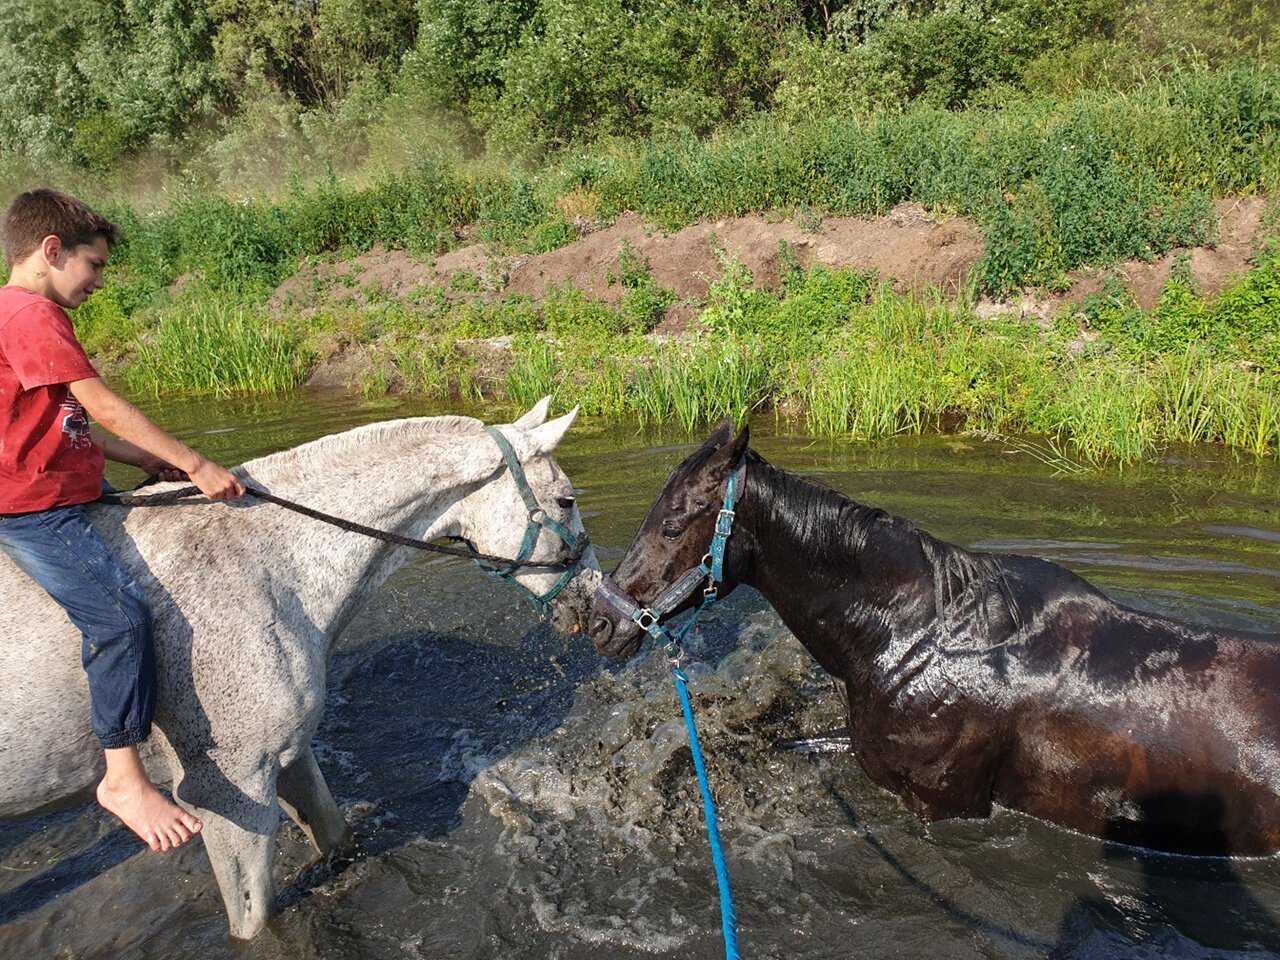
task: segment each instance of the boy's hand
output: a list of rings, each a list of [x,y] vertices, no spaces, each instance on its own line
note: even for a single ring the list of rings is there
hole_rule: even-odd
[[[158,427],[133,405],[119,397],[97,376],[72,382],[69,386],[75,396],[91,416],[107,431],[115,435],[123,443],[104,445],[104,454],[111,458],[140,466],[158,461],[161,478],[169,479],[164,470],[181,470],[184,463],[187,476],[206,497],[215,500],[235,499],[244,496],[245,490],[241,482],[227,470],[203,457]]]
[[[163,482],[189,480],[188,474],[159,457],[151,457],[136,465],[148,476]]]
[[[245,490],[242,483],[231,473],[217,464],[202,458],[199,465],[188,473],[189,478],[206,497],[212,500],[236,499],[244,496]]]

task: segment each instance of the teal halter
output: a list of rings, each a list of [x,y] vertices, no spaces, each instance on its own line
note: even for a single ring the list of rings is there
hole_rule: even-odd
[[[693,625],[717,599],[722,581],[725,552],[734,522],[736,501],[745,487],[745,459],[727,478],[723,504],[717,515],[714,533],[707,552],[698,565],[686,571],[672,582],[650,605],[643,607],[628,594],[609,575],[603,578],[595,594],[596,604],[613,610],[623,618],[631,620],[662,646],[670,659],[679,660],[682,640]],[[673,634],[664,623],[670,614],[696,592],[702,586],[702,600],[690,619]]]
[[[522,467],[509,440],[495,427],[486,425],[485,430],[494,440],[501,452],[528,512],[528,520],[521,548],[511,563],[500,567],[478,560],[474,562],[492,576],[505,581],[518,588],[543,616],[548,612],[550,603],[582,567],[582,558],[591,542],[585,530],[576,536],[564,525],[551,518],[541,506],[529,485]],[[570,550],[569,564],[531,564],[527,562],[544,528],[556,535]],[[543,594],[536,594],[514,578],[515,571],[523,567],[562,567],[566,567],[555,584]]]

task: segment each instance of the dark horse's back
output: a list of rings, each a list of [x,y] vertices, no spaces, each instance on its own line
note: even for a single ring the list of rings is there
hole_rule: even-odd
[[[1131,609],[1113,601],[1079,577],[1054,564],[1033,557],[998,557],[1014,640],[992,649],[995,669],[1010,684],[1009,751],[992,779],[994,801],[1112,840],[1157,849],[1204,855],[1263,854],[1280,849],[1280,637],[1192,624]]]

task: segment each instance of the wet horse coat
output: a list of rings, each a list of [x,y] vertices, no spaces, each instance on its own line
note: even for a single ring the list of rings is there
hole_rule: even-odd
[[[746,475],[725,557],[721,597],[740,582],[758,588],[823,668],[847,684],[852,747],[866,773],[924,819],[988,816],[996,803],[1092,834],[1162,850],[1198,854],[1263,854],[1280,850],[1280,637],[1185,623],[1124,607],[1063,567],[1032,557],[971,552],[937,540],[908,523],[775,468],[748,450],[745,428],[735,440],[725,420],[703,447],[673,471],[612,579],[639,604],[648,604],[706,552],[728,477],[745,459]],[[600,651],[617,656],[634,653],[644,635],[632,621],[618,621],[599,592],[590,633]]]
[[[173,781],[175,798],[204,821],[203,838],[227,908],[232,936],[247,938],[259,931],[276,906],[270,869],[281,806],[295,819],[322,853],[346,844],[351,832],[331,796],[311,751],[311,741],[323,708],[328,655],[335,638],[409,551],[249,499],[234,504],[208,503],[145,509],[93,506],[92,519],[145,590],[154,613],[159,692],[150,766],[156,779]],[[513,558],[521,547],[529,515],[498,447],[477,419],[437,416],[369,425],[247,463],[234,472],[258,488],[358,523],[416,538],[463,537],[482,553]],[[20,817],[87,798],[102,774],[102,754],[89,728],[88,688],[79,660],[80,636],[46,594],[0,556],[0,817]],[[577,534],[582,528],[571,485],[551,455],[575,414],[545,423],[545,400],[514,424],[502,427],[543,510]],[[564,630],[576,624],[598,576],[584,571],[553,600],[553,623]],[[530,568],[515,576],[538,595],[552,588],[561,573]],[[560,541],[544,533],[536,542],[531,562],[556,561],[567,553]],[[584,564],[598,570],[590,550]]]

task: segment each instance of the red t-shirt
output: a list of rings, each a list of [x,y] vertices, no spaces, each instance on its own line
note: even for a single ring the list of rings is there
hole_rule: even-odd
[[[67,387],[70,382],[99,376],[78,341],[68,314],[49,299],[18,287],[0,287],[0,513],[27,513],[52,507],[90,502],[100,497],[104,459],[101,449],[91,439],[86,412]]]

